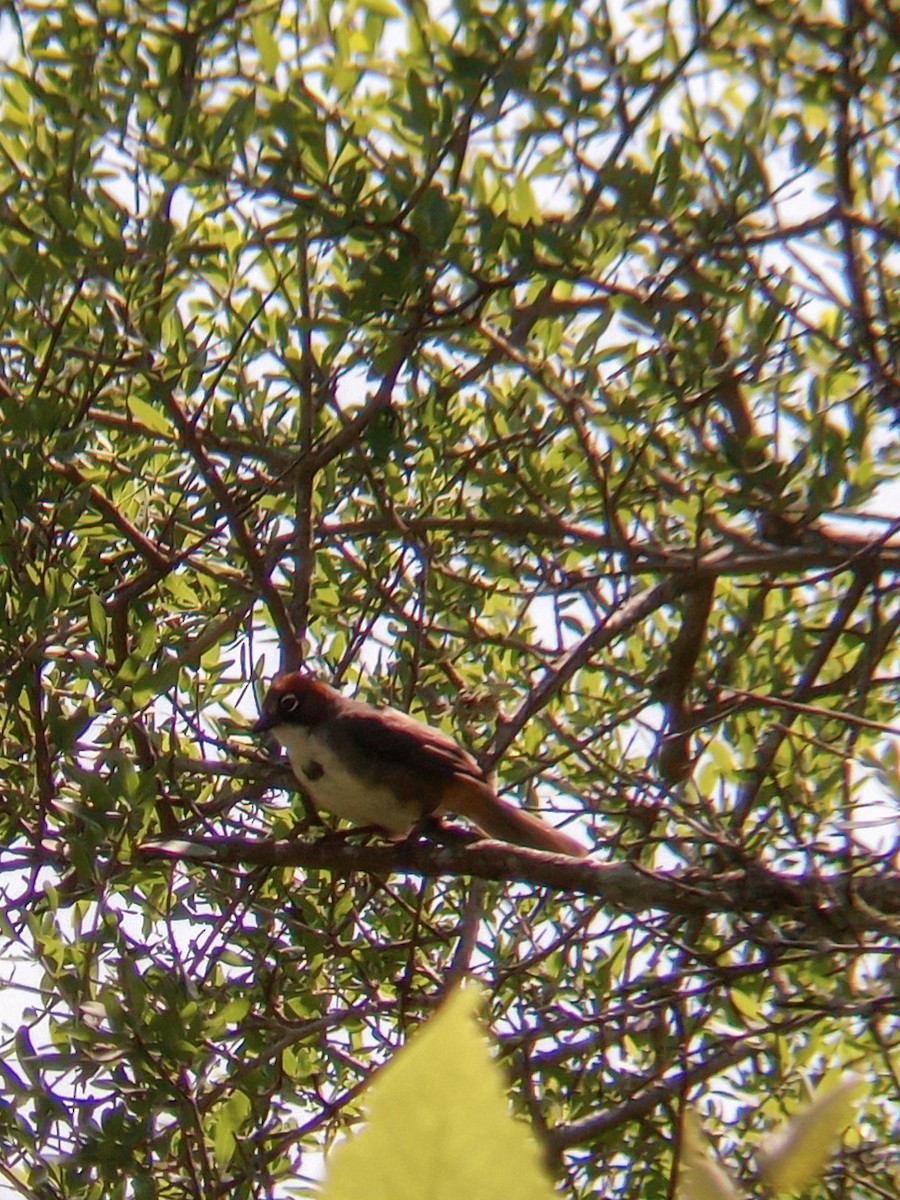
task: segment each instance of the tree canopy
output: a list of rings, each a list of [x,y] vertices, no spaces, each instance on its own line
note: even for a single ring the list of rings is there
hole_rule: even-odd
[[[0,1143],[7,1187],[41,1197],[265,1197],[305,1191],[331,1141],[359,1123],[364,1087],[462,976],[476,976],[516,1110],[527,1118],[567,1196],[672,1197],[691,1105],[746,1193],[756,1194],[753,1147],[823,1080],[852,1067],[869,1085],[851,1133],[809,1195],[882,1200],[898,1187],[898,707],[900,203],[900,15],[873,0],[639,2],[349,0],[315,2],[48,0],[3,7],[0,17],[0,600],[4,970],[18,1006],[4,1016]],[[486,843],[329,839],[283,765],[247,732],[267,677],[301,661],[350,695],[399,707],[453,734],[495,772],[503,795],[536,809],[594,851],[582,864]]]

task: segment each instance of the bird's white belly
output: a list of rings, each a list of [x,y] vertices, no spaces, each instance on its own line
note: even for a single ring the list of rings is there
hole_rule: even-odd
[[[392,789],[365,781],[348,771],[331,747],[302,726],[281,725],[271,730],[287,752],[293,772],[318,809],[326,811],[357,825],[377,825],[394,834],[404,834],[410,830],[419,815],[410,805],[399,802]]]

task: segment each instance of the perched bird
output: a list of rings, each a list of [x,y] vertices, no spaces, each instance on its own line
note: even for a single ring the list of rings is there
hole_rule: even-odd
[[[489,836],[528,847],[581,858],[588,853],[577,841],[498,797],[488,777],[473,757],[447,735],[391,707],[378,707],[342,696],[338,691],[308,673],[294,672],[274,678],[253,731],[272,733],[286,750],[295,775],[316,806],[358,825],[374,825],[392,835],[404,835],[427,816],[448,813],[463,815]]]

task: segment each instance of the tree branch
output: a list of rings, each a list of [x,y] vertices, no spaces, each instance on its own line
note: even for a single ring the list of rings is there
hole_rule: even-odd
[[[777,873],[754,865],[715,875],[702,870],[652,871],[633,863],[602,863],[568,858],[491,841],[459,846],[407,841],[394,844],[353,845],[344,839],[328,835],[313,842],[225,837],[147,842],[139,850],[142,859],[166,859],[222,866],[248,865],[326,870],[341,878],[361,872],[384,876],[404,873],[427,877],[458,875],[504,883],[524,883],[591,897],[633,913],[655,910],[680,916],[707,917],[718,914],[738,914],[750,917],[779,917],[790,920],[807,936],[841,939],[865,933],[900,935],[900,923],[894,929],[894,918],[900,917],[900,872],[838,873],[831,875]]]

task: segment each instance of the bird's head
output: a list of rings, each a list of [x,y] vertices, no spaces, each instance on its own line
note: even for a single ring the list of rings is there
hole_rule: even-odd
[[[314,726],[326,718],[330,712],[337,694],[331,687],[309,674],[302,672],[290,672],[278,676],[273,680],[265,697],[260,715],[253,728],[253,732],[260,733],[276,730],[280,726]]]

